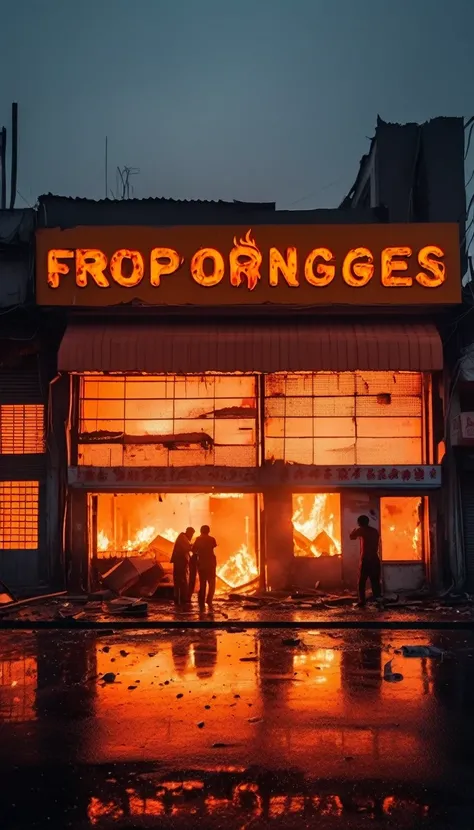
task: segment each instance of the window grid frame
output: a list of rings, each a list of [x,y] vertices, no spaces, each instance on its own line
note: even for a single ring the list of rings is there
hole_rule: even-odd
[[[45,404],[28,404],[14,403],[14,404],[0,404],[0,455],[39,455],[45,453]]]
[[[311,462],[299,462],[326,466],[317,456],[318,440],[347,440],[349,452],[353,455],[352,460],[333,461],[334,465],[357,466],[375,464],[425,464],[426,444],[424,409],[424,375],[419,372],[357,372],[340,373],[319,372],[311,373],[276,373],[265,376],[265,431],[266,447],[273,439],[268,434],[271,421],[283,420],[283,435],[276,439],[282,442],[283,450],[276,460],[282,460],[286,463],[296,463],[288,454],[288,442],[303,441],[312,442],[311,453]],[[398,461],[385,458],[371,462],[361,460],[363,444],[390,439],[390,435],[359,436],[359,431],[365,420],[376,419],[375,413],[359,414],[367,399],[378,400],[383,397],[383,393],[369,392],[365,395],[359,391],[363,384],[368,385],[363,376],[377,380],[377,376],[388,378],[412,379],[417,381],[417,392],[390,393],[390,399],[404,400],[416,405],[417,413],[398,415],[383,415],[384,419],[396,422],[401,420],[418,421],[420,434],[400,436],[394,435],[395,440],[400,437],[408,441],[418,442],[418,458],[405,461]],[[320,436],[315,434],[315,421],[319,418],[336,420],[340,418],[351,418],[355,427],[353,435],[328,435]],[[352,415],[317,415],[318,403],[320,399],[340,401],[343,399],[352,401]],[[312,435],[308,436],[289,435],[286,426],[290,417],[297,421],[298,417],[306,421],[311,417],[312,427]],[[287,416],[289,401],[294,401],[298,398],[302,401],[312,399],[311,415],[300,416]],[[336,376],[344,388],[348,382],[352,384],[353,395],[348,395],[348,389],[343,388],[339,394],[330,394],[330,390],[315,389],[316,382],[330,378],[333,383]],[[292,390],[288,391],[288,386],[299,379],[305,382],[311,380],[311,394],[301,394]],[[283,398],[283,416],[268,416],[266,403]],[[272,392],[272,383],[276,388],[279,384],[284,391]],[[265,460],[270,461],[272,456],[267,452]]]
[[[8,481],[0,481],[0,551],[38,551],[40,540],[40,480],[10,480]]]

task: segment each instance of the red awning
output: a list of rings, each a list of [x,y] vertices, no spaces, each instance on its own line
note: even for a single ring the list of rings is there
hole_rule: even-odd
[[[88,323],[71,323],[66,330],[59,351],[58,367],[60,371],[81,372],[137,372],[174,374],[216,372],[345,371],[362,370],[435,371],[443,368],[443,352],[441,338],[433,324],[399,324],[388,322],[382,324],[334,323],[319,321],[295,321],[278,324],[259,322],[241,324],[225,322],[210,324],[176,323],[146,320],[138,322],[96,324]]]

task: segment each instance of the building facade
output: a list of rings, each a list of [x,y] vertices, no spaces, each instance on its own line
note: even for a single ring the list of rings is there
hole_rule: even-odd
[[[464,196],[458,185],[460,119],[437,119],[424,127],[380,124],[348,197],[338,210],[277,211],[272,204],[181,202],[160,199],[99,202],[44,196],[34,217],[36,292],[29,312],[27,337],[35,336],[40,401],[26,389],[27,363],[16,363],[12,375],[19,387],[5,398],[0,459],[3,535],[0,539],[0,578],[21,589],[46,586],[88,590],[114,561],[138,554],[167,562],[175,535],[188,525],[210,524],[218,542],[218,570],[222,587],[257,582],[273,591],[292,587],[355,588],[359,550],[348,534],[362,512],[380,529],[384,583],[387,591],[462,584],[458,530],[462,523],[459,477],[446,427],[453,376],[458,358],[443,346],[460,310],[464,256],[459,222]],[[445,199],[439,171],[442,156],[453,187]],[[17,354],[12,325],[8,349]]]
[[[37,231],[37,302],[65,328],[58,352],[57,404],[52,396],[53,412],[61,410],[62,436],[67,455],[66,544],[73,586],[85,588],[116,559],[138,553],[167,558],[175,535],[186,525],[210,524],[219,542],[219,575],[226,585],[237,586],[257,579],[271,590],[299,587],[354,588],[357,579],[358,547],[348,537],[358,515],[365,512],[380,529],[384,580],[387,590],[413,589],[443,581],[440,542],[443,349],[437,323],[460,298],[459,234],[456,224],[381,224],[374,213],[333,212],[331,224],[319,224],[310,216],[249,206],[226,209],[215,207],[211,225],[200,205],[188,207],[186,220],[137,225],[132,201],[127,204],[127,224],[108,225],[108,205],[103,206],[103,224],[89,224],[86,213],[71,228],[41,224]]]

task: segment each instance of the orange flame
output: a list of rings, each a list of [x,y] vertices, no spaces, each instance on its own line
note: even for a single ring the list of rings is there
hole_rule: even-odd
[[[237,287],[241,284],[243,279],[246,278],[249,290],[253,290],[261,277],[260,268],[262,261],[262,255],[255,241],[251,235],[251,229],[249,229],[244,237],[239,240],[234,236],[234,246],[229,253],[230,273],[230,281],[232,285]],[[240,258],[246,258],[243,263]]]
[[[302,496],[297,497],[297,506],[292,518],[293,527],[300,534],[300,538],[295,539],[296,555],[306,556],[311,555],[318,557],[325,555],[335,556],[341,554],[341,546],[340,533],[337,528],[336,517],[328,507],[331,494],[320,493],[315,495],[309,518],[305,520],[304,500]]]
[[[237,551],[231,555],[228,560],[224,564],[217,568],[217,575],[232,588],[244,585],[250,582],[258,576],[258,570],[255,556],[250,553],[247,546],[243,543]]]
[[[255,554],[250,552],[246,544],[242,544],[239,549],[217,568],[217,573],[226,584],[232,588],[244,585],[250,582],[258,576],[258,568]],[[152,526],[146,526],[137,531],[134,537],[127,540],[122,547],[122,552],[127,554],[144,553],[150,544],[158,533],[157,529]],[[114,556],[114,552],[111,548],[112,542],[103,530],[99,530],[97,536],[97,552],[103,555],[107,551]],[[160,531],[159,535],[171,542],[175,541],[179,534],[174,528],[169,527]],[[227,496],[235,497],[241,494],[221,494]]]

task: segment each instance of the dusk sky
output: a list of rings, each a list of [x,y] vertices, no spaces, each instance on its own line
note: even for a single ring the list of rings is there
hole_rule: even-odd
[[[19,103],[20,129],[17,207],[33,204],[41,193],[104,198],[104,150],[106,134],[109,142],[109,188],[116,189],[116,165],[140,168],[131,181],[136,197],[162,196],[182,199],[275,200],[279,208],[335,207],[353,183],[361,156],[367,151],[378,113],[387,121],[422,121],[438,115],[472,116],[474,109],[474,0],[201,0],[22,0],[0,0],[0,124],[10,128],[10,102]]]

